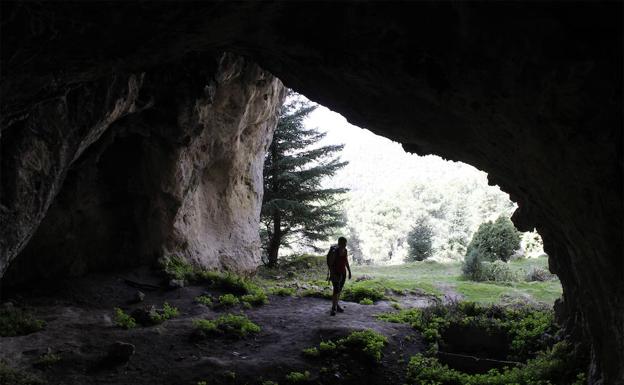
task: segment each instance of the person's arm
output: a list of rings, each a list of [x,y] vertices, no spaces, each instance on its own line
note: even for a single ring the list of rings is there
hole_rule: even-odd
[[[352,276],[349,263],[348,260],[348,253],[347,255],[346,262],[346,266],[348,270],[349,274],[348,278],[351,279],[352,277]]]

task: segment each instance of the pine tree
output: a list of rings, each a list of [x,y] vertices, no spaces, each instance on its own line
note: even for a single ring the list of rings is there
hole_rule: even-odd
[[[332,176],[348,163],[340,161],[336,154],[342,150],[345,145],[334,145],[318,146],[318,142],[324,137],[326,133],[304,127],[304,119],[317,107],[300,99],[291,93],[281,111],[277,127],[264,164],[264,195],[261,216],[262,225],[261,234],[268,257],[268,263],[271,267],[277,263],[280,246],[286,246],[294,241],[306,246],[314,247],[314,242],[326,240],[335,228],[344,225],[339,195],[347,191],[343,188],[324,188],[320,185],[324,178]]]

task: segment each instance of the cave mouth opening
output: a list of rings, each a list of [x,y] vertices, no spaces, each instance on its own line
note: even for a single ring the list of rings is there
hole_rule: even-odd
[[[301,129],[320,131],[323,137],[308,148],[343,145],[341,149],[325,159],[300,166],[299,170],[308,169],[333,159],[347,164],[320,181],[320,189],[347,189],[344,193],[337,194],[332,204],[339,202],[340,225],[330,230],[322,240],[305,238],[305,225],[291,230],[301,222],[287,220],[281,226],[291,231],[280,251],[280,258],[292,264],[299,256],[326,253],[341,235],[347,238],[350,260],[354,270],[364,276],[383,276],[399,285],[410,284],[440,293],[435,287],[441,287],[455,298],[479,302],[522,301],[551,305],[563,292],[556,275],[548,271],[548,255],[544,252],[542,240],[537,231],[519,232],[509,219],[518,206],[497,186],[488,184],[487,174],[465,163],[450,161],[434,155],[421,156],[406,152],[400,144],[349,123],[343,116],[325,107],[313,104],[302,95],[294,94],[302,108],[315,107],[303,118]],[[499,247],[498,251],[481,257],[484,268],[496,271],[470,272],[474,287],[463,267],[468,249],[482,250]],[[261,221],[263,263],[270,263],[268,255],[274,223],[267,213]],[[265,162],[265,189],[273,190],[268,174],[272,163]],[[268,191],[270,198],[288,199],[288,192]],[[493,244],[496,237],[511,237],[503,248]],[[417,266],[422,261],[427,261],[426,274],[419,273]],[[489,243],[478,248],[479,237],[490,237]],[[276,137],[281,140],[280,129],[290,129],[277,124]],[[289,114],[285,112],[283,120],[290,122]],[[294,215],[286,210],[282,216]],[[292,155],[304,150],[298,148]],[[274,204],[265,200],[265,206]]]

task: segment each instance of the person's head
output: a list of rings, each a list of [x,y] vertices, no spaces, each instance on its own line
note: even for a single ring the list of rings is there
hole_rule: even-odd
[[[347,243],[347,241],[345,237],[339,237],[338,240],[338,246],[342,248],[346,247]]]

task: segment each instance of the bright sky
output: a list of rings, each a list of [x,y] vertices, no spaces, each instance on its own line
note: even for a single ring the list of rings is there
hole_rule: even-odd
[[[361,186],[377,186],[381,189],[391,189],[418,178],[445,177],[456,178],[469,175],[486,181],[486,174],[469,165],[458,162],[447,161],[437,156],[429,155],[424,157],[413,154],[406,153],[400,144],[366,130],[350,124],[343,116],[320,105],[316,110],[311,113],[305,123],[307,127],[317,127],[322,131],[326,131],[327,135],[322,144],[345,144],[345,148],[341,154],[342,159],[350,162],[347,172],[341,172],[338,176],[339,181],[332,181],[339,185],[356,190]]]

